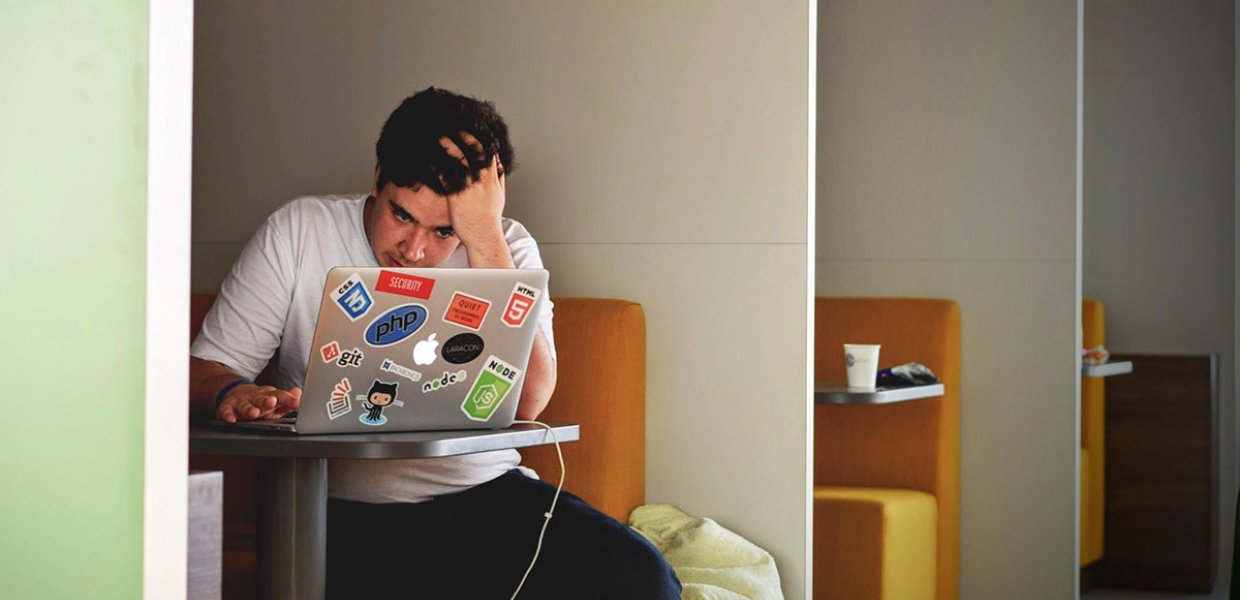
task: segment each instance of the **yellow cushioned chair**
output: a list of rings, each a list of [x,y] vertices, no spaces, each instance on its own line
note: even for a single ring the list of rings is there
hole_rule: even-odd
[[[1105,460],[1105,379],[1098,377],[1081,377],[1081,388],[1081,490],[1080,565],[1086,566],[1100,559],[1103,554]],[[1100,301],[1086,298],[1082,303],[1083,344],[1085,348],[1091,348],[1105,344],[1105,322],[1104,307]]]
[[[945,385],[944,396],[884,405],[815,405],[814,456],[814,597],[819,599],[864,600],[954,599],[958,597],[959,557],[959,446],[960,320],[958,304],[947,300],[910,298],[848,298],[820,297],[816,299],[815,344],[815,381],[844,381],[843,343],[881,343],[880,367],[918,361],[933,370]]]

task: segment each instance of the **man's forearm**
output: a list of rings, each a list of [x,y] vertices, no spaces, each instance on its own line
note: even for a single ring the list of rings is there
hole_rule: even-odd
[[[534,420],[545,409],[555,388],[557,378],[556,365],[551,355],[550,346],[541,331],[536,333],[530,358],[528,362],[516,416],[520,420]]]
[[[223,387],[241,377],[222,364],[190,356],[190,409],[191,419],[198,421],[210,421],[216,416],[215,396]]]

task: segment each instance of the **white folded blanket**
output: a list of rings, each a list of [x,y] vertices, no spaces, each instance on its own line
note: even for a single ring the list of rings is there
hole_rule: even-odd
[[[629,525],[653,543],[665,557],[684,586],[681,600],[783,600],[779,576],[773,557],[766,551],[710,519],[692,517],[670,505],[647,505],[636,508],[630,515]]]

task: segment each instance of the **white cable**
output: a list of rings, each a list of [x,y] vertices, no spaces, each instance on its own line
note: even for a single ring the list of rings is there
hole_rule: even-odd
[[[565,469],[563,456],[559,441],[552,427],[544,423],[537,421],[517,420],[513,423],[538,425],[546,429],[551,435],[555,444],[560,466],[560,480],[548,511],[544,513],[545,519],[541,529],[534,554],[528,567],[510,600],[515,600],[534,566],[538,558],[548,524],[553,515],[560,494],[563,487],[565,475]]]

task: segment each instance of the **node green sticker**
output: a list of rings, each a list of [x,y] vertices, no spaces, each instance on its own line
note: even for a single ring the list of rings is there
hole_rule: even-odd
[[[520,370],[492,355],[485,360],[483,369],[479,373],[462,405],[462,410],[472,421],[488,421],[504,400],[520,375]]]

